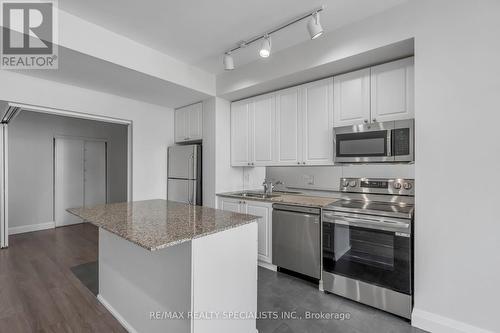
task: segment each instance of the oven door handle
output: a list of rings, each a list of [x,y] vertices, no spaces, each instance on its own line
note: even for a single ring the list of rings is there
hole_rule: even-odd
[[[411,232],[410,223],[408,223],[397,221],[389,221],[382,219],[351,218],[349,217],[330,214],[323,214],[323,220],[324,222],[342,225],[360,227],[364,228],[381,230],[394,232],[398,232],[406,234],[410,234]],[[333,218],[330,221],[329,217]]]

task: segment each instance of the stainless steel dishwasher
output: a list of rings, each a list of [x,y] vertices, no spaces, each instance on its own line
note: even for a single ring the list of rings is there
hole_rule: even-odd
[[[272,248],[273,264],[279,267],[315,278],[320,280],[320,264],[321,260],[320,237],[320,209],[307,207],[279,204],[273,204]]]

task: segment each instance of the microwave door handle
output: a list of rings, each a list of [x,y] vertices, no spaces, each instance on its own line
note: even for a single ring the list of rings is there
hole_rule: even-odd
[[[392,130],[387,130],[387,155],[388,157],[392,156]]]

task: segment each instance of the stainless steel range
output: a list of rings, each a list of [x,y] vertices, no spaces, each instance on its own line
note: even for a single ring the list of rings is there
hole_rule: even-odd
[[[341,182],[342,199],[324,208],[322,218],[323,243],[322,248],[322,285],[324,290],[410,319],[412,305],[413,283],[413,226],[414,204],[414,179],[393,179],[343,178]]]

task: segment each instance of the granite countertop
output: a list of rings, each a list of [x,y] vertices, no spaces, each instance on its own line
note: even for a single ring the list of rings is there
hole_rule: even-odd
[[[67,211],[93,224],[151,251],[157,250],[215,233],[240,226],[256,220],[259,216],[229,212],[201,206],[195,206],[164,200],[147,200],[134,202],[99,205],[91,207],[73,208]]]
[[[279,203],[295,205],[313,207],[317,207],[321,208],[326,206],[339,200],[338,198],[316,196],[300,194],[289,194],[285,193],[279,194],[279,196],[267,198],[252,197],[242,196],[241,192],[230,192],[217,194],[217,196],[234,198],[251,201],[261,201],[273,203]]]

